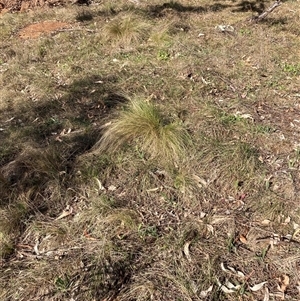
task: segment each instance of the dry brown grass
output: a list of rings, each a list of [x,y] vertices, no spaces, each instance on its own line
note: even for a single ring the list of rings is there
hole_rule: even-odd
[[[157,2],[140,1],[140,5],[121,1],[112,1],[89,6],[83,10],[69,7],[2,15],[0,23],[4,38],[0,45],[0,110],[0,216],[0,299],[5,301],[20,300],[161,300],[233,300],[267,300],[267,288],[270,294],[269,300],[278,299],[274,294],[284,293],[286,300],[299,300],[300,263],[299,252],[299,117],[298,94],[299,66],[298,3],[294,1],[285,2],[261,23],[253,24],[246,20],[259,10],[258,3],[252,3],[252,10],[241,1],[216,3],[195,1]],[[18,31],[29,23],[54,19],[72,24],[72,28],[26,41],[18,39]],[[219,25],[232,25],[234,32],[221,32]],[[139,96],[139,100],[129,101],[122,95]],[[262,289],[255,291],[252,286],[266,281]],[[230,283],[238,289],[230,294]],[[283,282],[288,276],[289,284],[285,288]],[[272,1],[264,1],[265,7]]]

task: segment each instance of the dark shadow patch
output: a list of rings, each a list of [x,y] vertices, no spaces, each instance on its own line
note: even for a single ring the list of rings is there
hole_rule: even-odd
[[[83,6],[84,5],[88,6],[93,2],[90,0],[77,0],[74,2],[72,3],[76,5]]]
[[[60,88],[65,90],[64,96],[35,103],[26,104],[10,113],[15,118],[6,124],[1,134],[4,147],[0,147],[0,176],[1,183],[0,187],[4,189],[5,200],[9,201],[11,195],[17,195],[27,191],[32,191],[30,199],[38,211],[42,211],[41,207],[36,205],[41,200],[51,199],[47,194],[48,185],[53,181],[59,181],[61,187],[70,185],[74,176],[74,167],[77,157],[89,151],[100,138],[100,129],[110,111],[129,100],[116,91],[117,78],[113,76],[102,77],[96,75],[73,82],[70,86]]]
[[[81,22],[87,22],[93,20],[93,15],[91,11],[87,10],[81,10],[77,13],[76,17],[76,21]]]
[[[232,10],[232,12],[250,12],[248,11],[255,12],[260,14],[265,10],[265,6],[264,2],[266,1],[242,1],[237,4],[235,9]]]
[[[128,262],[117,261],[113,261],[108,259],[105,265],[100,266],[96,265],[91,266],[90,269],[86,275],[85,279],[83,279],[83,283],[85,283],[89,286],[91,295],[96,298],[103,298],[103,296],[109,296],[109,299],[112,300],[116,298],[119,293],[121,289],[125,285],[130,281],[131,277],[131,273],[132,267],[128,264],[133,261],[128,258]],[[103,275],[107,275],[104,279]]]
[[[109,18],[107,17],[112,17],[116,16],[119,12],[113,8],[111,6],[109,9],[105,10],[101,10],[96,13],[98,17],[99,16],[104,17]]]
[[[46,146],[58,137],[62,131],[76,131],[80,129],[84,129],[102,124],[104,118],[108,115],[109,111],[113,109],[120,104],[126,102],[126,98],[116,91],[115,86],[118,79],[114,76],[109,76],[103,77],[95,75],[84,79],[75,81],[70,85],[66,87],[59,87],[64,96],[60,98],[51,99],[42,101],[36,104],[25,105],[16,112],[13,113],[15,118],[10,124],[8,131],[12,134],[19,131],[22,136],[26,136],[42,146]],[[9,140],[9,134],[6,138]]]
[[[226,5],[220,3],[217,3],[210,5],[208,8],[209,11],[218,12],[223,10],[229,7],[230,6]]]
[[[201,13],[207,11],[207,9],[201,6],[185,6],[177,2],[176,2],[170,1],[172,2],[168,2],[161,4],[163,5],[149,5],[147,9],[150,15],[154,17],[163,17],[168,10],[172,10],[180,13],[187,12]]]
[[[270,26],[282,26],[288,24],[288,19],[287,17],[275,18],[269,17],[265,17],[267,18],[262,19],[260,22],[264,24],[266,24]],[[284,28],[281,29],[284,30]]]

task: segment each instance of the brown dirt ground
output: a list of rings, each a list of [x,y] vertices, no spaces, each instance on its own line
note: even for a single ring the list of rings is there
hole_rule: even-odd
[[[70,27],[69,23],[54,21],[43,21],[45,22],[35,23],[37,24],[32,24],[24,28],[19,31],[19,37],[23,39],[26,39],[37,38],[41,35],[45,33],[51,33],[51,32],[63,29]]]

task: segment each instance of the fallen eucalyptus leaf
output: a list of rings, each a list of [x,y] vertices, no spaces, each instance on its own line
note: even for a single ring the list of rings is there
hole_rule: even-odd
[[[208,293],[212,291],[213,287],[213,285],[211,285],[208,289],[200,292],[200,298],[204,298],[208,296],[206,295],[210,294]]]
[[[189,251],[190,242],[186,242],[184,246],[184,247],[183,251],[188,261],[190,262],[192,261]]]
[[[270,220],[266,219],[262,221],[261,224],[265,226],[269,225],[271,222]]]
[[[220,266],[221,264],[221,269],[226,272],[229,272],[229,270],[225,268],[224,264],[222,261],[221,263]]]
[[[236,117],[240,117],[241,118],[254,120],[251,114],[244,114],[238,111],[233,115]]]
[[[225,286],[230,289],[238,290],[241,286],[240,284],[236,285],[235,285],[229,281],[228,280],[225,282]]]
[[[235,285],[230,282],[227,279],[224,285],[223,286],[217,278],[217,282],[219,287],[224,293],[228,294],[236,292],[241,286],[242,285]]]
[[[247,239],[244,235],[240,235],[239,239],[243,244],[247,244],[248,243]]]
[[[68,216],[72,214],[73,213],[73,209],[72,207],[68,205],[66,208],[55,220],[58,220]]]
[[[234,273],[236,274],[238,272],[232,267],[228,266],[228,269]]]
[[[101,191],[105,190],[105,187],[104,187],[99,179],[95,177],[95,179],[98,185],[98,190]]]
[[[268,281],[263,281],[265,282],[262,282],[251,287],[252,286],[249,287],[251,291],[257,291],[263,288],[264,284],[268,283],[266,282]]]
[[[228,289],[226,286],[222,285],[221,284],[220,288],[224,293],[228,294],[236,292],[236,291],[232,289]]]
[[[39,244],[39,240],[37,240],[35,245],[34,246],[34,250],[36,255],[40,255],[40,253],[38,249]]]
[[[220,265],[221,265],[221,268],[224,272],[234,274],[240,277],[244,278],[245,276],[243,272],[239,271],[232,267],[228,266],[228,268],[225,268],[223,261]]]
[[[216,25],[218,26],[214,27],[222,32],[234,32],[234,27],[233,27],[230,25]]]

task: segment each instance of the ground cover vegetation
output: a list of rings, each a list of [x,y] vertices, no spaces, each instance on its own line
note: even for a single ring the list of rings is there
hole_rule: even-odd
[[[249,21],[271,5],[272,1],[137,1],[94,1],[88,6],[65,5],[60,7],[2,14],[0,18],[1,41],[0,46],[0,294],[0,300],[99,300],[103,301],[182,300],[300,300],[300,210],[299,195],[300,123],[299,90],[300,20],[299,1],[286,1],[260,22]],[[64,27],[38,36],[22,31],[26,26],[46,21],[62,22]]]

